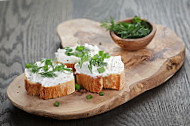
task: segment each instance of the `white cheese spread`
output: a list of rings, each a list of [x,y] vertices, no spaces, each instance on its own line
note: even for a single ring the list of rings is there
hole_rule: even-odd
[[[110,58],[106,59],[104,59],[104,62],[107,62],[107,66],[104,66],[105,70],[105,72],[101,73],[98,72],[97,67],[98,66],[93,66],[92,69],[92,74],[90,71],[88,67],[89,63],[88,61],[83,63],[82,66],[82,67],[81,69],[78,63],[76,64],[75,65],[76,73],[81,74],[81,73],[84,74],[88,75],[93,77],[102,76],[104,77],[109,75],[112,74],[120,74],[124,69],[124,65],[122,61],[121,60],[121,56],[111,56]]]
[[[58,49],[56,53],[55,54],[57,61],[63,63],[68,63],[75,64],[79,62],[80,60],[80,58],[73,55],[69,56],[68,56],[64,53],[66,53],[66,50],[64,49]],[[84,45],[84,47],[85,47],[90,50],[89,53],[90,56],[92,56],[98,53],[99,52],[99,48],[95,45],[95,46],[87,44],[86,42]],[[77,44],[77,45],[73,47],[69,47],[73,50],[71,51],[74,52],[76,51],[76,47],[80,45]]]
[[[30,69],[26,68],[25,69],[25,74],[28,80],[34,83],[40,83],[42,86],[47,87],[55,86],[62,83],[70,81],[73,79],[74,79],[73,73],[65,70],[66,71],[60,71],[62,72],[57,71],[53,72],[58,76],[54,77],[42,77],[39,73],[44,72],[44,70],[42,69],[39,70],[38,73],[33,73],[32,73]],[[36,61],[37,66],[40,67],[44,66],[45,65],[44,61],[42,64],[39,60],[37,63]],[[49,67],[48,71],[50,71],[53,69],[49,66],[47,67]],[[58,63],[57,65],[59,65]]]

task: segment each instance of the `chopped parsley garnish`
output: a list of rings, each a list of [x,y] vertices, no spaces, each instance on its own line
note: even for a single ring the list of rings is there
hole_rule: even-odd
[[[104,93],[102,92],[99,93],[100,96],[104,96]]]
[[[151,28],[146,21],[140,19],[140,18],[136,16],[132,19],[134,20],[130,23],[123,22],[115,23],[113,18],[111,16],[110,19],[110,24],[106,19],[103,23],[102,21],[101,27],[103,27],[114,32],[115,34],[124,39],[131,38],[141,38],[146,36],[150,33],[152,29]]]
[[[109,53],[104,53],[103,51],[99,51],[99,54],[94,55],[90,60],[89,63],[88,67],[91,73],[92,73],[92,67],[94,66],[98,66],[97,70],[98,70],[99,73],[101,73],[105,72],[105,70],[104,66],[107,66],[107,62],[104,62],[104,59],[109,58],[110,58],[110,57]]]
[[[99,73],[101,73],[105,72],[105,68],[103,67],[101,67],[97,69]]]
[[[80,84],[75,84],[75,90],[80,90]]]
[[[89,55],[87,52],[83,52],[85,53],[82,53],[81,59],[79,63],[80,68],[82,68],[82,64],[86,61],[88,61],[90,56]]]
[[[44,65],[39,67],[36,63],[26,64],[26,67],[28,70],[29,68],[32,73],[37,73],[41,75],[43,77],[56,77],[58,76],[54,73],[57,71],[61,72],[63,71],[67,71],[72,72],[71,68],[66,68],[66,67],[63,63],[59,64],[55,64],[54,61],[53,63],[51,59],[44,59],[44,58],[40,60],[42,64],[43,62],[44,64]],[[39,69],[43,69],[41,71],[43,72],[38,72],[41,70]]]
[[[77,46],[76,49],[77,51],[81,52],[86,48],[83,46]]]
[[[27,69],[31,68],[31,70],[33,73],[37,73],[39,71],[40,67],[38,67],[36,63],[32,63],[30,64],[26,64],[26,68],[29,68]]]
[[[66,47],[65,50],[66,50],[65,54],[68,56],[72,56],[71,55],[81,58],[80,62],[79,63],[80,68],[82,68],[82,64],[86,61],[88,61],[90,56],[88,55],[90,54],[88,54],[90,50],[84,46],[80,46],[80,45],[76,47],[75,51],[72,51],[74,50],[69,47]]]
[[[88,96],[86,97],[88,100],[93,98],[91,94],[88,94],[90,95],[86,95]]]
[[[59,107],[60,104],[57,100],[54,104],[54,106]]]
[[[54,67],[54,71],[65,71],[63,70],[67,71],[72,72],[72,69],[68,68],[67,69],[63,63],[60,64],[62,65],[58,65]]]
[[[38,73],[41,74],[42,77],[57,77],[57,75],[53,72],[55,71],[51,71],[47,72]]]
[[[89,54],[89,52],[90,50],[84,46],[77,46],[74,52],[70,47],[66,47],[65,50],[66,50],[65,54],[68,56],[74,55],[75,56],[81,58],[81,59],[78,63],[81,69],[83,64],[83,63],[87,61],[89,61],[89,63],[88,67],[91,73],[92,73],[92,67],[94,66],[98,66],[97,70],[98,70],[99,73],[101,73],[105,72],[105,70],[104,66],[107,66],[107,63],[103,61],[105,60],[103,59],[109,58],[110,58],[110,57],[109,53],[104,53],[104,51],[98,51],[100,52],[92,57]]]
[[[64,53],[68,56],[69,56],[73,55],[77,57],[81,57],[79,58],[83,57],[84,54],[82,53],[88,53],[90,50],[84,46],[77,46],[74,52],[73,49],[69,47],[65,47],[66,52]]]

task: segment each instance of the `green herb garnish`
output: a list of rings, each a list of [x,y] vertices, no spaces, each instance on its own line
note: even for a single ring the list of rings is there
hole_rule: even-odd
[[[101,67],[97,69],[99,73],[101,73],[105,72],[105,68],[103,67]]]
[[[102,92],[99,93],[100,96],[104,96],[104,93]]]
[[[54,104],[54,106],[59,107],[60,104],[57,100]]]
[[[76,49],[77,51],[82,52],[83,51],[85,47],[83,46],[77,46]]]
[[[111,16],[110,19],[110,24],[106,19],[103,23],[102,21],[101,27],[103,27],[114,32],[115,34],[124,39],[131,38],[141,38],[147,36],[151,31],[152,30],[146,21],[140,19],[140,18],[136,16],[132,19],[134,20],[130,23],[123,22],[115,23],[113,18]]]
[[[93,98],[91,94],[88,94],[90,95],[86,95],[88,96],[86,97],[88,100]]]
[[[89,55],[88,53],[90,50],[84,46],[77,46],[75,50],[76,51],[72,51],[74,50],[69,47],[66,47],[65,50],[66,50],[65,54],[68,56],[74,55],[75,56],[81,58],[80,62],[79,63],[80,68],[82,68],[82,64],[86,61],[88,61],[90,56]]]
[[[80,90],[80,84],[75,84],[75,90]]]
[[[31,65],[27,63],[26,66],[26,68],[31,68]]]
[[[75,50],[76,51],[72,51],[74,50],[69,47],[66,47],[65,50],[66,50],[65,54],[68,56],[75,55],[73,56],[80,57],[80,59],[83,55],[83,53],[86,53],[90,51],[89,49],[84,46],[77,46]]]
[[[32,73],[37,73],[41,75],[43,77],[56,77],[58,76],[54,73],[57,71],[61,71],[59,72],[63,71],[67,71],[72,72],[71,68],[66,68],[66,67],[63,63],[59,64],[54,64],[51,59],[42,59],[40,60],[42,64],[43,62],[44,64],[44,65],[40,67],[39,66],[38,67],[36,63],[26,64],[26,67],[28,70],[29,68]],[[40,70],[41,68],[43,72],[39,72]]]
[[[55,66],[55,67],[53,71],[62,71],[66,70],[67,71],[72,72],[72,69],[68,68],[67,69],[63,63],[60,64],[62,65],[59,65]]]
[[[88,61],[90,56],[89,55],[87,52],[83,52],[85,53],[82,53],[81,59],[79,63],[80,68],[82,68],[82,64],[86,61]]]
[[[33,73],[37,73],[39,70],[40,68],[36,65],[38,64],[32,63],[30,64],[26,64],[26,68],[29,68],[27,69],[31,68],[31,70]]]
[[[92,67],[94,66],[98,66],[97,70],[98,70],[99,73],[101,73],[105,72],[105,70],[104,66],[107,66],[107,63],[103,61],[105,60],[103,59],[109,58],[110,58],[110,57],[109,53],[104,53],[103,51],[99,51],[99,53],[95,55],[90,59],[88,67],[91,73],[92,73]]]
[[[47,72],[38,73],[41,74],[42,77],[57,77],[57,75],[53,72],[55,71],[51,71]]]

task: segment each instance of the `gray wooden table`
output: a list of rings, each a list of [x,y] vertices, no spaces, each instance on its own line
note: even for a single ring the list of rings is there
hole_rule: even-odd
[[[30,125],[34,126],[51,125],[87,125],[85,126],[102,125],[146,125],[144,126],[155,125],[161,126],[168,125],[190,125],[190,36],[190,0],[103,0],[44,0],[30,0],[25,1],[19,0],[0,0],[0,125],[4,126],[11,125]],[[106,113],[100,115],[85,119],[62,121],[31,115],[13,106],[7,98],[6,93],[6,89],[12,80],[24,71],[25,63],[29,62],[33,62],[43,57],[52,58],[54,57],[54,53],[60,46],[60,42],[56,33],[56,26],[60,23],[67,20],[77,18],[87,18],[98,21],[102,21],[110,16],[114,17],[117,20],[133,16],[136,15],[146,18],[155,23],[164,25],[172,29],[183,39],[186,44],[186,59],[184,64],[180,70],[170,79],[162,85],[141,95],[134,99]]]

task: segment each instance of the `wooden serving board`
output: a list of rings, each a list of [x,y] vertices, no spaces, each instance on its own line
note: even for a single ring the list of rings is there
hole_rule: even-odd
[[[161,84],[170,78],[182,65],[184,61],[185,55],[185,46],[183,42],[174,32],[167,28],[160,25],[156,25],[157,29],[156,35],[150,44],[144,49],[139,50],[130,52],[122,49],[115,44],[111,39],[107,31],[100,27],[100,23],[86,19],[77,19],[64,22],[58,26],[57,31],[61,41],[63,47],[68,46],[74,45],[77,41],[84,42],[97,45],[102,49],[108,52],[112,55],[121,55],[125,66],[126,85],[123,90],[119,91],[113,90],[103,90],[105,96],[100,96],[96,93],[82,92],[76,92],[70,95],[59,98],[47,100],[43,100],[36,96],[29,96],[25,90],[24,85],[24,75],[22,74],[15,79],[8,87],[7,92],[8,97],[13,104],[17,107],[29,113],[59,119],[73,119],[84,118],[96,115],[110,110],[128,101],[142,93],[155,87]],[[55,108],[53,104],[56,100],[60,102],[60,106]],[[93,99],[87,101],[86,96],[92,93]]]

